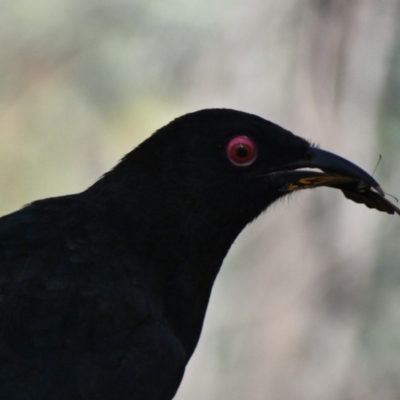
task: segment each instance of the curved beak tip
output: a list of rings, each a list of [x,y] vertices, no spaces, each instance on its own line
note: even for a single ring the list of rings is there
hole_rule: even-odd
[[[316,148],[312,147],[308,149],[308,158],[290,164],[285,166],[286,173],[282,172],[284,174],[279,176],[284,182],[280,190],[283,191],[293,191],[318,187],[321,186],[327,186],[342,190],[346,197],[358,203],[363,203],[368,207],[387,212],[391,215],[395,213],[400,215],[400,209],[385,198],[385,193],[380,185],[373,177],[356,165],[349,161],[332,153]],[[322,170],[321,172],[299,169],[302,168],[316,168]]]

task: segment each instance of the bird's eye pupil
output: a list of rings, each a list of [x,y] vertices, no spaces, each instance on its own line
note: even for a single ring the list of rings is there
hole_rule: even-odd
[[[231,139],[227,147],[227,155],[230,161],[234,164],[238,166],[247,166],[252,164],[255,160],[257,156],[256,146],[253,141],[249,137],[245,136],[238,136]]]
[[[242,145],[239,145],[236,149],[236,155],[237,157],[242,159],[247,157],[249,152],[247,148]]]

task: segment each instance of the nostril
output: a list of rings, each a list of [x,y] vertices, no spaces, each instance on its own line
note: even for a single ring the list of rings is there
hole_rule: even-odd
[[[304,158],[306,159],[304,160],[311,161],[309,160],[313,159],[313,155],[309,153],[307,153]]]

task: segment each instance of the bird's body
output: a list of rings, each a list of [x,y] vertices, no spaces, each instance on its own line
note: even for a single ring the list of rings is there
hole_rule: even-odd
[[[230,246],[243,228],[278,198],[293,190],[324,185],[345,189],[363,199],[374,189],[373,196],[382,197],[377,183],[354,165],[342,160],[331,168],[326,166],[333,156],[312,147],[308,142],[258,117],[230,110],[204,110],[178,119],[159,131],[127,156],[112,170],[87,190],[79,194],[37,201],[17,212],[0,218],[0,400],[168,400],[173,397],[183,376],[185,366],[197,345],[213,283]],[[331,173],[297,171],[304,166],[318,167]],[[329,161],[318,159],[322,153]]]

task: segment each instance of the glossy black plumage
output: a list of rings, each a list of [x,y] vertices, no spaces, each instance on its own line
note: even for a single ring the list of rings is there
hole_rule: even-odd
[[[379,184],[356,166],[312,147],[308,142],[273,124],[255,116],[231,110],[202,110],[179,118],[160,130],[128,155],[113,169],[87,190],[79,194],[37,201],[19,211],[0,218],[0,400],[132,400],[167,400],[172,398],[180,383],[185,367],[197,344],[212,286],[222,262],[232,243],[243,228],[276,200],[291,191],[324,185],[338,188],[356,195],[355,201],[368,197],[368,206],[382,204],[382,193]],[[226,149],[230,139],[244,134],[256,145],[257,157],[250,165],[236,165],[229,160]],[[320,165],[324,172],[297,170]]]

